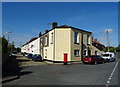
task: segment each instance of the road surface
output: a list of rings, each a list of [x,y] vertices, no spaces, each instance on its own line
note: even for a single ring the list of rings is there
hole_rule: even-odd
[[[92,65],[88,64],[77,64],[67,65],[49,64],[44,64],[44,63],[31,66],[27,66],[22,69],[20,73],[20,79],[19,79],[6,83],[3,84],[3,87],[7,85],[99,85],[104,85],[104,87],[109,87],[109,85],[113,85],[117,86],[118,84],[118,63],[117,61],[115,62],[111,62],[103,64]],[[29,62],[31,61],[27,61],[25,62]]]

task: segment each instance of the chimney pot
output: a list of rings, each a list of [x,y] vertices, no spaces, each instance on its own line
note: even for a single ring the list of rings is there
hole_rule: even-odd
[[[39,37],[43,36],[42,35],[41,31],[39,34]]]
[[[53,22],[52,24],[52,28],[58,27],[57,26],[57,22]]]
[[[50,30],[45,30],[45,33],[48,33],[49,31]]]

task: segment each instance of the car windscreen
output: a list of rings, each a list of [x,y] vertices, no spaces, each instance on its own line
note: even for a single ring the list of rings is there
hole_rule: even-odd
[[[95,56],[87,56],[84,58],[88,58],[91,57],[89,58],[97,57]]]
[[[17,54],[17,52],[12,52],[13,54]]]
[[[102,56],[107,57],[110,55],[108,54],[102,54]]]

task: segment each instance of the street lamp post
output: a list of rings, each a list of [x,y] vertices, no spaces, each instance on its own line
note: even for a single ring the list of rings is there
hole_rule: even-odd
[[[107,35],[107,39],[108,51],[109,53],[110,42],[109,37],[109,33],[112,32],[112,29],[105,29],[105,31]]]

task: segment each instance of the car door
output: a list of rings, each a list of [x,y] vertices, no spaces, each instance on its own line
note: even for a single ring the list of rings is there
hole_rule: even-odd
[[[99,60],[98,56],[94,56],[94,61],[100,62],[99,61]]]
[[[97,56],[98,57],[98,61],[100,64],[103,60],[101,56]]]

